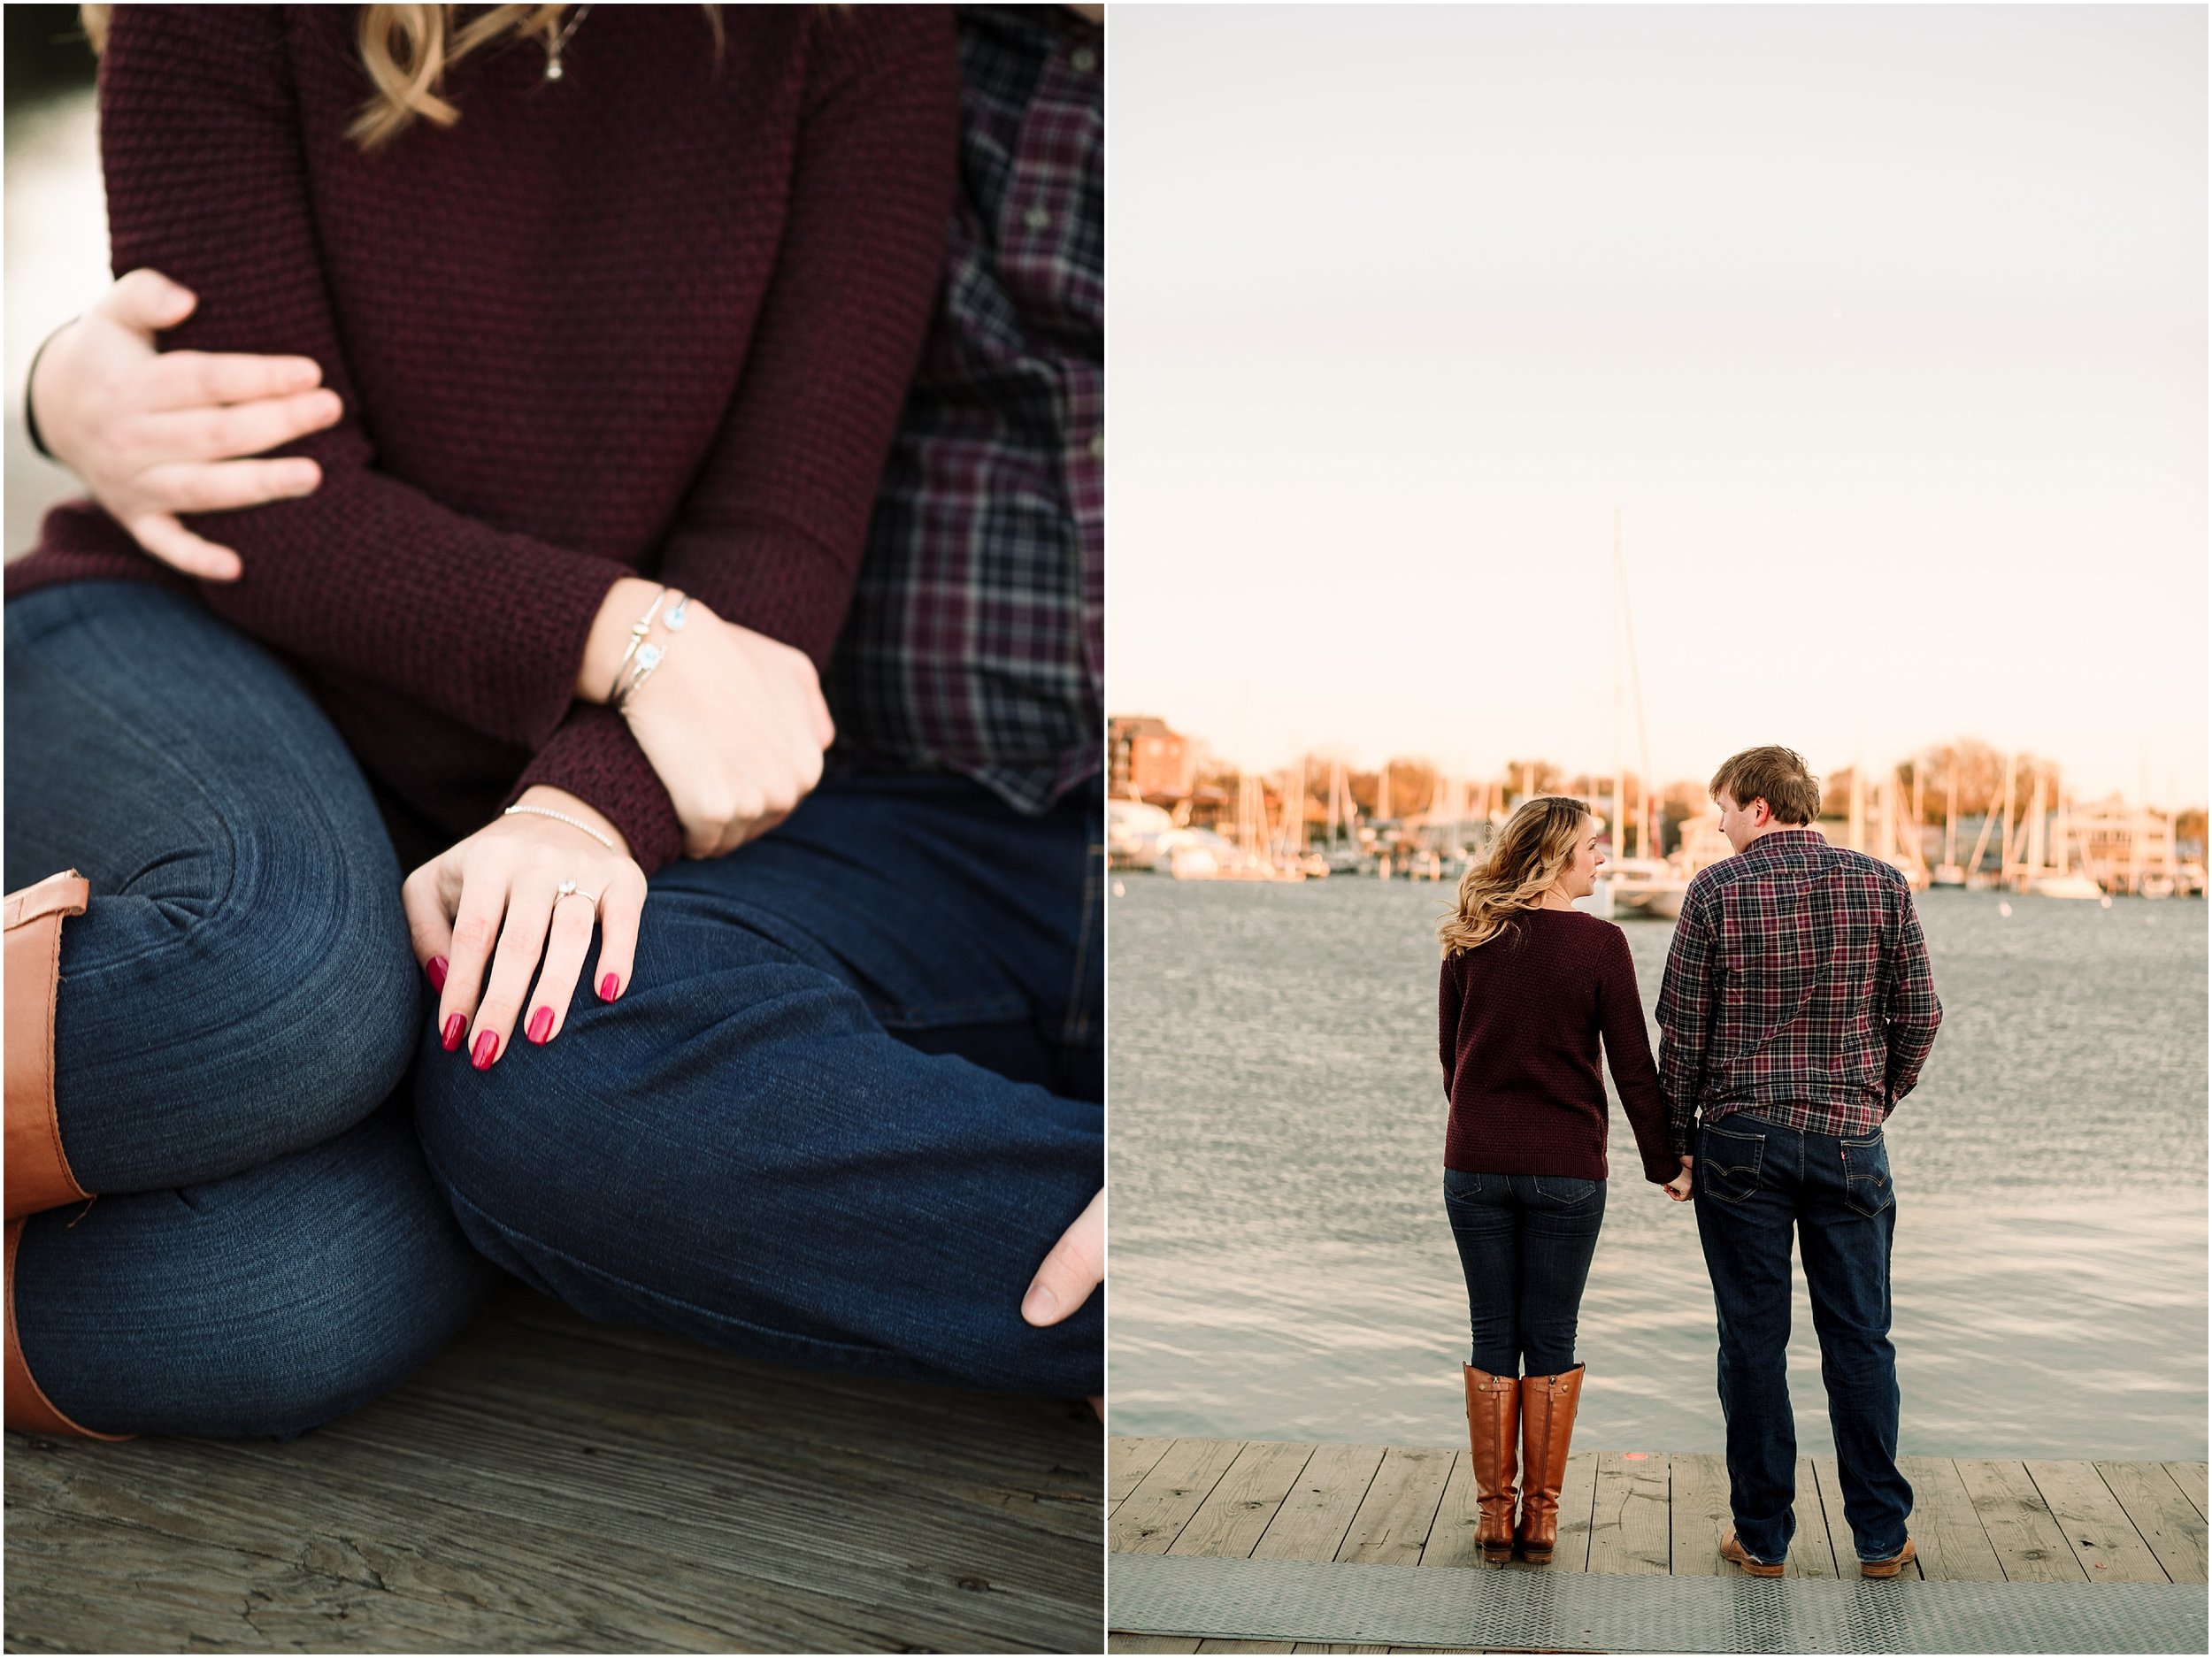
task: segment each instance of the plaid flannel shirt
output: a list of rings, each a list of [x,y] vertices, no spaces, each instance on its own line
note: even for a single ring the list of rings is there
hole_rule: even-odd
[[[1695,876],[1684,900],[1658,1002],[1660,1076],[1668,1100],[1671,1147],[1678,1154],[1691,1152],[1694,1117],[1710,1123],[1744,1109],[1804,1132],[1832,1135],[1863,1134],[1878,1126],[1916,1082],[1941,1020],[1926,948],[1909,887],[1897,869],[1868,856],[1831,847],[1813,830],[1773,832]]]
[[[1103,456],[1102,29],[1058,5],[958,7],[962,80],[961,195],[949,228],[943,290],[880,487],[852,605],[824,687],[840,731],[840,763],[956,771],[979,780],[1020,811],[1035,814],[1101,769],[1102,755]]]

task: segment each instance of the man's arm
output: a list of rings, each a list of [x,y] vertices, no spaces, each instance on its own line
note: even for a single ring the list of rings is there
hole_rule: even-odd
[[[1655,1011],[1662,1033],[1657,1055],[1660,1080],[1668,1105],[1669,1150],[1678,1156],[1692,1153],[1694,1118],[1703,1084],[1707,1048],[1717,1001],[1711,983],[1717,955],[1705,902],[1694,887],[1686,898],[1671,945]]]
[[[1893,896],[1895,928],[1892,943],[1887,1004],[1882,1011],[1887,1048],[1885,1116],[1915,1086],[1921,1069],[1933,1044],[1941,1017],[1924,938],[1910,892],[1900,876]]]

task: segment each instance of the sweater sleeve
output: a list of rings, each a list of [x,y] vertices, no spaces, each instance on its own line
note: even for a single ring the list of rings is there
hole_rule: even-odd
[[[1443,1086],[1447,1101],[1451,1100],[1455,1070],[1457,1030],[1462,998],[1453,957],[1448,955],[1441,964],[1440,985],[1440,1053],[1443,1073]]]
[[[882,471],[926,333],[945,261],[958,159],[958,74],[950,12],[944,7],[818,8],[787,223],[741,381],[710,457],[663,549],[659,573],[730,619],[795,646],[822,667],[843,623]]]
[[[195,523],[241,553],[245,572],[235,583],[196,583],[208,606],[249,634],[297,658],[400,692],[486,735],[538,748],[565,718],[592,620],[625,565],[487,526],[380,471],[337,331],[312,218],[280,6],[119,6],[100,69],[101,134],[114,272],[153,265],[199,294],[196,315],[165,336],[165,348],[309,355],[346,410],[339,425],[287,448],[319,462],[324,481],[316,493]],[[393,257],[406,257],[398,226]]]
[[[1609,925],[1600,965],[1598,1005],[1603,1047],[1617,1091],[1635,1138],[1647,1179],[1662,1184],[1674,1178],[1679,1169],[1678,1157],[1671,1150],[1667,1106],[1651,1051],[1632,955],[1621,930]]]
[[[738,388],[709,458],[663,549],[657,573],[727,619],[802,649],[821,668],[847,610],[877,487],[926,332],[943,259],[957,155],[957,75],[949,13],[941,7],[873,7],[819,13],[786,228]],[[621,719],[597,707],[580,706],[537,753],[516,787],[557,786],[591,802],[619,825],[648,873],[680,855],[682,832],[667,795]]]

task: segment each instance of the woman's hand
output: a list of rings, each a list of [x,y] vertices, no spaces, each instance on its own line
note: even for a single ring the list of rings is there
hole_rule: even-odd
[[[664,657],[622,710],[641,748],[670,794],[683,831],[686,855],[699,859],[721,856],[776,826],[818,782],[834,730],[811,663],[801,651],[717,616],[702,602],[693,599],[681,633],[670,633],[657,621],[649,641],[664,649]],[[606,702],[632,626],[653,603],[656,584],[627,578],[616,583],[601,611],[579,676],[578,693],[591,701]]]
[[[196,296],[149,268],[124,275],[89,311],[53,334],[37,360],[30,389],[31,406],[46,448],[84,482],[91,495],[150,555],[190,576],[214,581],[234,581],[243,570],[236,552],[187,531],[175,515],[239,508],[313,493],[322,480],[318,464],[305,457],[242,460],[335,423],[342,414],[339,397],[320,387],[321,367],[307,357],[157,351],[154,334],[180,324],[196,306]]]
[[[619,848],[611,851],[574,825],[534,813],[503,816],[411,873],[403,885],[403,899],[416,955],[440,995],[439,1027],[448,1052],[466,1045],[476,1069],[488,1069],[506,1050],[526,998],[530,1009],[525,1033],[535,1043],[549,1042],[560,1031],[597,920],[602,941],[595,978],[601,1000],[614,1001],[629,981],[647,883],[618,831],[595,810],[567,792],[542,786],[526,789],[518,804],[543,807],[590,824]],[[564,897],[558,889],[572,880],[577,890]]]
[[[1691,1196],[1693,1186],[1693,1171],[1694,1157],[1688,1155],[1682,1155],[1680,1158],[1681,1167],[1676,1177],[1664,1184],[1663,1188],[1672,1201],[1686,1201]]]

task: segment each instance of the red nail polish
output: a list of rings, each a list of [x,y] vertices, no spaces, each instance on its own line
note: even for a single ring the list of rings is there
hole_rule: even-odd
[[[549,1036],[554,1017],[553,1010],[549,1007],[541,1007],[533,1016],[527,1030],[528,1038],[534,1044],[542,1045]]]
[[[442,1044],[445,1051],[451,1052],[457,1050],[466,1025],[465,1015],[456,1013],[448,1019],[442,1032]]]
[[[610,1002],[617,999],[619,990],[619,979],[617,974],[611,972],[604,976],[599,985],[597,993],[601,1000]]]
[[[495,1032],[486,1031],[480,1033],[472,1049],[472,1063],[476,1070],[488,1070],[497,1054],[498,1040]]]
[[[426,963],[426,972],[434,990],[442,993],[448,977],[448,963],[445,957],[434,956]]]

